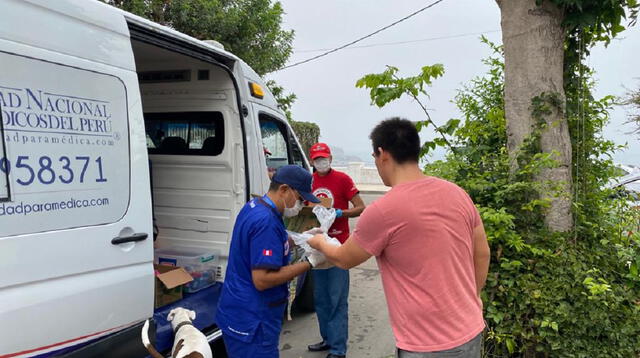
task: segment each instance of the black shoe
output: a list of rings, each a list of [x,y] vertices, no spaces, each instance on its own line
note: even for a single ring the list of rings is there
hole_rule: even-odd
[[[346,358],[346,356],[344,355],[338,355],[330,353],[326,358]]]
[[[314,352],[330,350],[330,346],[324,341],[314,344],[308,346],[308,350]]]

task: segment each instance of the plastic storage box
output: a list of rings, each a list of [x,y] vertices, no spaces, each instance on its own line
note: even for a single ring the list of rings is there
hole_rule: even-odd
[[[185,285],[183,291],[189,293],[193,293],[210,286],[215,283],[217,270],[219,263],[219,252],[213,251],[209,251],[205,252],[194,248],[172,247],[156,249],[154,257],[156,264],[182,267],[193,277],[193,281]]]

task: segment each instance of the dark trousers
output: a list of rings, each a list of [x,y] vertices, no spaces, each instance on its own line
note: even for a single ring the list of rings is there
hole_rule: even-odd
[[[319,269],[312,271],[314,276],[314,294],[315,306],[322,338],[330,347],[330,353],[338,355],[346,355],[348,335],[348,308],[349,282],[349,271],[335,267],[323,270]]]
[[[480,358],[482,350],[482,332],[469,341],[457,347],[443,351],[433,352],[413,352],[407,351],[397,348],[396,358],[438,358],[442,357],[453,358]]]

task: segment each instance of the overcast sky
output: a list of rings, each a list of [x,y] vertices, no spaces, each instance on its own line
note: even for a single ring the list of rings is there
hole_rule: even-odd
[[[487,70],[480,60],[490,54],[490,50],[479,41],[479,33],[485,33],[490,40],[501,44],[499,8],[493,0],[447,0],[404,22],[357,44],[357,46],[457,36],[452,38],[342,50],[312,62],[274,73],[267,76],[297,95],[298,99],[293,108],[294,120],[315,122],[321,127],[321,141],[342,147],[346,152],[368,160],[371,152],[368,135],[373,126],[382,119],[392,116],[399,116],[417,120],[424,116],[416,103],[408,99],[402,99],[381,109],[370,105],[368,90],[355,88],[355,82],[365,74],[382,72],[387,64],[398,67],[402,75],[415,75],[422,66],[441,63],[445,66],[445,75],[433,84],[427,105],[435,122],[443,125],[448,119],[460,117],[460,113],[451,102],[457,90],[474,77],[482,74]],[[432,1],[404,0],[385,1],[357,0],[328,0],[312,3],[296,0],[280,0],[285,10],[284,27],[295,30],[294,53],[288,62],[293,63],[321,53],[313,50],[334,48],[374,31],[427,5]],[[597,70],[598,87],[595,95],[601,96],[607,94],[622,95],[626,89],[640,86],[640,67],[636,64],[640,49],[640,26],[622,33],[621,40],[614,41],[607,49],[597,47],[588,62]],[[616,155],[616,160],[623,163],[640,165],[640,141],[638,136],[625,135],[634,128],[624,124],[629,113],[620,107],[613,112],[612,122],[606,130],[606,136],[621,144],[629,143],[629,149]]]

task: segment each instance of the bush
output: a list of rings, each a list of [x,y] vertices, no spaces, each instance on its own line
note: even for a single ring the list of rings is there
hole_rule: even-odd
[[[567,107],[574,148],[574,174],[577,178],[574,199],[576,226],[572,234],[551,234],[543,226],[542,215],[548,204],[538,193],[554,190],[553,183],[534,183],[532,177],[543,168],[555,165],[548,155],[537,152],[535,135],[519,156],[520,170],[511,173],[507,153],[503,93],[503,64],[499,48],[492,45],[496,55],[484,61],[490,69],[485,76],[475,79],[456,96],[456,103],[463,115],[462,126],[454,132],[454,148],[445,160],[427,164],[425,172],[453,181],[465,189],[472,197],[479,208],[492,250],[490,270],[486,288],[482,295],[488,328],[485,338],[485,356],[620,357],[635,357],[640,349],[640,237],[631,227],[638,224],[640,217],[624,200],[615,198],[612,191],[604,188],[616,171],[610,158],[616,148],[613,143],[602,138],[602,129],[608,120],[608,111],[613,101],[612,96],[597,100],[588,95],[578,96],[577,91],[567,90]],[[584,88],[592,88],[592,82],[588,76],[580,79]],[[584,112],[577,112],[578,105],[582,106]]]

